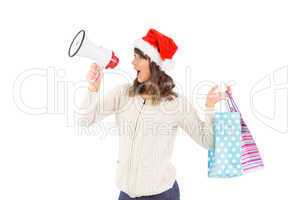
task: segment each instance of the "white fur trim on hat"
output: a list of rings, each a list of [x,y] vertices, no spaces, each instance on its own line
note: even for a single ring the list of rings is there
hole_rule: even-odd
[[[174,69],[174,63],[173,59],[165,59],[160,66],[162,70],[167,72],[173,69]]]
[[[152,61],[156,62],[156,64],[160,65],[162,64],[162,60],[159,53],[157,49],[150,44],[144,40],[143,39],[139,39],[135,41],[134,46],[142,51],[151,58]]]

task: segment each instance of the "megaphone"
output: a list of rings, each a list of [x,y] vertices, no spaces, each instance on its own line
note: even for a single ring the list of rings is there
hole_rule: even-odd
[[[105,47],[99,46],[98,46],[93,43],[87,38],[86,33],[84,30],[80,30],[75,36],[72,41],[69,48],[68,53],[69,57],[79,56],[88,58],[94,61],[100,67],[106,69],[111,69],[115,68],[118,64],[119,63],[119,59],[112,50],[104,48]]]

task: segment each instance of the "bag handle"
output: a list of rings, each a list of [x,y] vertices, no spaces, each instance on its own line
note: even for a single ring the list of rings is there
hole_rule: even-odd
[[[231,111],[232,112],[236,112],[240,113],[241,124],[243,129],[246,130],[248,130],[249,131],[247,126],[242,117],[242,115],[231,94],[226,91],[226,93],[228,97],[226,101],[227,101],[228,107],[230,107]]]
[[[225,92],[226,97],[226,101],[227,109],[229,112],[234,112],[234,111],[233,104],[232,106],[230,99],[229,101],[229,97]]]
[[[228,98],[226,98],[226,101],[229,108],[231,112],[237,112],[241,113],[240,112],[231,94],[227,91],[225,93]]]

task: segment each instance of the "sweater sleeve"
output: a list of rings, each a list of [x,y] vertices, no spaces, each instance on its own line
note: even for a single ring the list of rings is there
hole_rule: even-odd
[[[122,94],[122,90],[126,84],[122,84],[115,87],[106,95],[105,94],[104,98],[99,89],[98,92],[93,92],[87,89],[86,90],[80,103],[79,108],[80,112],[79,113],[78,121],[78,125],[82,127],[88,127],[92,125],[94,123],[102,120],[108,116],[115,113],[119,109],[120,97]]]
[[[213,129],[212,127],[213,123],[213,117],[215,109],[211,108],[205,107],[204,112],[204,120],[201,120],[198,115],[196,110],[190,102],[189,102],[185,97],[183,101],[184,110],[180,118],[179,123],[179,127],[180,127],[198,144],[206,149],[211,148],[212,148],[214,144]]]

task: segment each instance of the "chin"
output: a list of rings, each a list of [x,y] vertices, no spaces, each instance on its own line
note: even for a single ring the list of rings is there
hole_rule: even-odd
[[[144,82],[138,78],[137,77],[137,81],[140,83]]]

